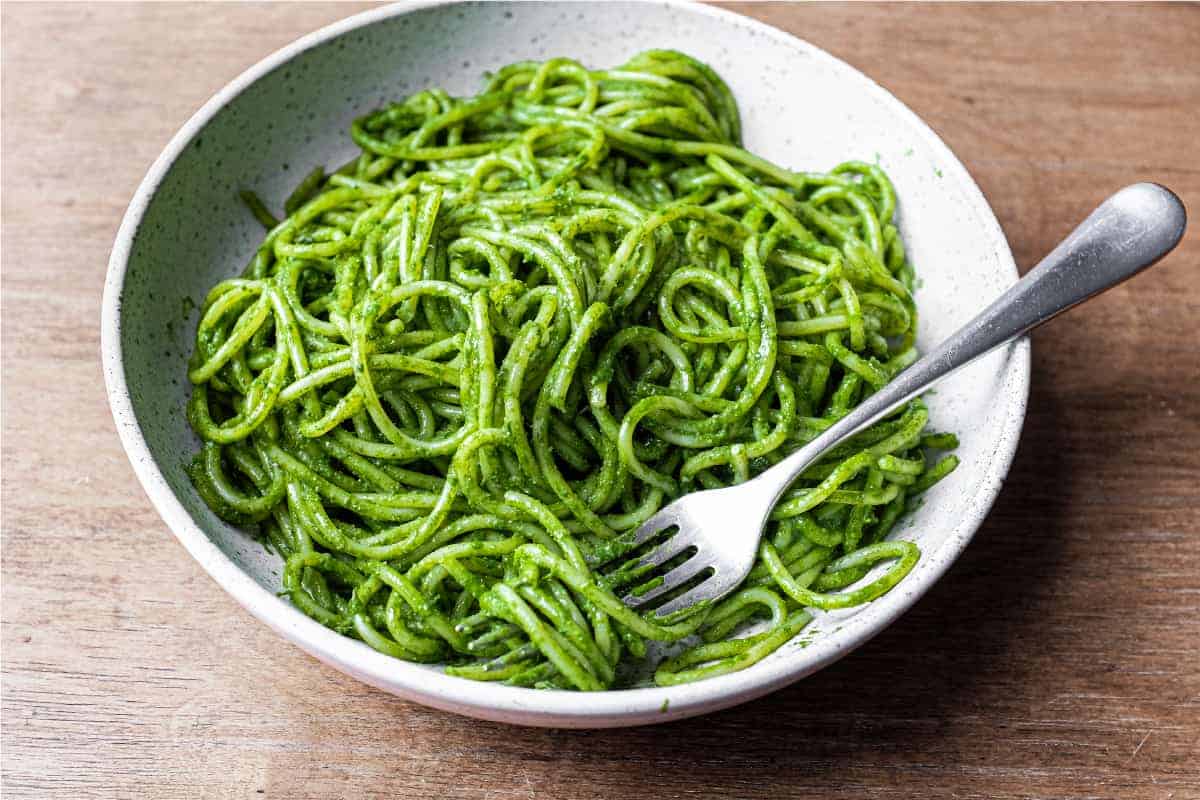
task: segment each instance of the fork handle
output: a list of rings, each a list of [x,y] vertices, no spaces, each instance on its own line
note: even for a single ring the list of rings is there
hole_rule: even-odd
[[[1155,183],[1137,183],[1122,189],[1103,202],[1043,260],[976,317],[799,450],[752,480],[771,495],[772,506],[800,473],[832,447],[883,418],[894,409],[930,388],[933,384],[990,351],[1018,337],[1072,307],[1128,279],[1161,259],[1177,245],[1184,233],[1187,212],[1176,194]]]

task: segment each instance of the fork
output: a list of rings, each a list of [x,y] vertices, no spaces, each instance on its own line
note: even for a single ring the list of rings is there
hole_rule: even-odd
[[[678,529],[636,564],[639,569],[655,569],[694,548],[694,554],[662,575],[662,582],[642,594],[627,593],[621,600],[628,606],[644,611],[658,599],[711,571],[711,575],[654,611],[659,617],[672,615],[698,603],[720,599],[735,589],[750,571],[756,559],[763,530],[773,507],[797,477],[830,449],[879,420],[958,369],[1088,299],[1139,273],[1169,253],[1179,243],[1186,225],[1185,207],[1173,192],[1155,183],[1137,183],[1118,191],[1099,206],[1043,260],[976,317],[807,444],[749,481],[733,486],[694,492],[676,499],[640,525],[631,542],[638,547],[673,527]]]

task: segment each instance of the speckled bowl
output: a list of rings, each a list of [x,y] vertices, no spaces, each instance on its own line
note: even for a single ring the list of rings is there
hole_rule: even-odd
[[[672,2],[461,4],[418,2],[371,11],[329,26],[271,55],[226,86],[189,120],[152,166],[129,206],[111,255],[103,303],[102,342],[104,369],[112,410],[126,451],[149,497],[180,541],[220,585],[257,617],[317,658],[376,687],[431,706],[488,719],[543,726],[604,727],[660,722],[724,708],[768,693],[836,661],[898,618],[945,572],[979,527],[1001,485],[1017,444],[1027,397],[1030,346],[1024,340],[994,353],[943,383],[929,399],[934,427],[960,433],[962,466],[934,489],[897,535],[919,542],[924,557],[895,590],[864,608],[820,616],[806,634],[748,670],[688,685],[585,694],[504,687],[449,677],[436,669],[398,661],[322,627],[276,596],[280,564],[249,537],[217,519],[195,493],[182,468],[197,446],[184,417],[187,359],[196,322],[195,305],[215,282],[239,272],[262,233],[235,196],[245,186],[277,200],[314,164],[339,164],[355,153],[346,131],[356,114],[434,84],[462,94],[479,87],[483,71],[517,60],[568,54],[590,65],[614,65],[645,48],[679,48],[708,62],[728,81],[740,105],[748,148],[790,168],[823,170],[850,157],[880,162],[897,184],[901,233],[921,277],[919,342],[929,346],[947,335],[1018,278],[1010,251],[988,204],[960,162],[928,127],[883,88],[819,48],[739,15],[710,7]]]

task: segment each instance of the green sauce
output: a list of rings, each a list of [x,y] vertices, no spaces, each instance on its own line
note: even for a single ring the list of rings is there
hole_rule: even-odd
[[[926,447],[954,447],[946,433],[922,440],[927,414],[919,401],[841,446],[809,470],[776,508],[755,570],[734,595],[667,621],[623,607],[617,597],[659,579],[633,566],[638,555],[622,537],[681,492],[744,481],[806,442],[916,359],[913,273],[892,220],[896,199],[879,166],[850,161],[826,173],[796,173],[741,150],[738,111],[725,83],[707,67],[680,53],[651,50],[615,70],[591,71],[568,59],[507,65],[470,99],[427,90],[356,120],[350,133],[363,153],[332,174],[312,170],[285,204],[281,222],[252,194],[246,201],[269,231],[243,275],[216,285],[203,303],[190,370],[189,420],[204,444],[189,471],[200,495],[224,520],[257,528],[284,560],[283,591],[305,614],[398,659],[446,663],[451,674],[524,686],[598,690],[621,685],[622,667],[645,658],[648,640],[698,642],[657,667],[655,681],[667,685],[742,669],[787,643],[811,621],[811,611],[869,603],[904,578],[920,555],[911,543],[885,539],[910,502],[957,462],[927,463]],[[888,564],[879,577],[858,586],[879,561]]]

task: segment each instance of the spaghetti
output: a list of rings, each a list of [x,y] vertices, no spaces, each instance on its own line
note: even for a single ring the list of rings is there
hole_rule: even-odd
[[[655,583],[624,536],[680,493],[747,480],[819,433],[916,358],[913,271],[893,223],[894,188],[878,166],[849,161],[826,173],[792,173],[740,149],[739,113],[726,86],[710,68],[678,52],[649,51],[614,70],[588,70],[568,58],[511,64],[494,73],[482,93],[463,100],[432,89],[364,116],[351,126],[362,155],[328,176],[318,168],[286,200],[280,222],[252,195],[247,201],[269,231],[243,275],[216,285],[203,304],[190,371],[189,420],[203,444],[189,471],[199,494],[223,520],[257,529],[284,559],[283,590],[298,608],[321,623],[402,660],[445,664],[450,674],[523,686],[599,690],[628,684],[650,641],[691,644],[656,667],[655,682],[668,685],[742,669],[771,653],[806,627],[814,610],[869,603],[901,580],[919,559],[915,544],[885,538],[913,498],[955,467],[954,456],[928,461],[926,451],[953,448],[953,436],[923,434],[928,414],[919,400],[835,449],[806,472],[775,509],[756,567],[739,590],[723,601],[666,619],[628,609],[617,597]]]

